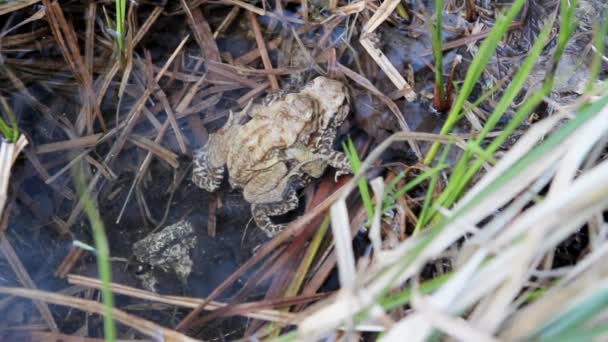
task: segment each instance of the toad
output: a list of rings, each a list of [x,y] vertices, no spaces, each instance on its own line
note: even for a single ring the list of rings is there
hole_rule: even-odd
[[[183,220],[164,228],[159,232],[150,234],[145,238],[134,243],[132,247],[135,258],[143,265],[149,266],[149,269],[144,267],[144,270],[136,274],[145,288],[156,293],[156,286],[159,282],[157,278],[158,274],[157,271],[168,273],[174,273],[181,281],[185,285],[192,268],[193,263],[190,257],[190,251],[196,246],[197,242],[193,227],[189,221]]]
[[[347,89],[341,82],[324,77],[317,77],[297,92],[270,98],[264,104],[249,105],[238,113],[230,112],[229,119],[223,127],[209,136],[207,144],[194,152],[192,181],[197,186],[211,192],[215,191],[221,184],[226,167],[228,171],[229,182],[233,189],[242,189],[245,200],[250,203],[253,217],[258,227],[269,237],[278,234],[286,225],[272,222],[270,217],[284,214],[298,207],[297,190],[305,186],[314,178],[319,178],[329,165],[336,169],[336,180],[339,175],[353,173],[345,154],[332,149],[338,128],[345,120],[349,111],[349,101]]]

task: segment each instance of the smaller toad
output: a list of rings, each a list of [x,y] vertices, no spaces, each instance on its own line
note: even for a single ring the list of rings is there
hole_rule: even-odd
[[[175,274],[183,284],[186,284],[187,279],[191,272],[193,263],[190,257],[190,251],[195,247],[197,242],[193,227],[189,221],[183,220],[166,227],[157,233],[153,233],[133,244],[133,254],[138,261],[144,265],[150,266],[150,269],[137,275],[145,288],[156,293],[156,284],[158,283],[156,271]]]
[[[270,216],[278,216],[297,208],[298,204],[297,190],[307,185],[312,178],[319,178],[324,172],[328,165],[337,169],[336,176],[353,172],[344,153],[332,149],[338,128],[345,120],[349,111],[349,101],[347,89],[341,82],[324,77],[317,77],[298,92],[271,99],[266,104],[250,105],[239,113],[230,113],[229,119],[223,127],[211,135],[206,145],[194,152],[192,181],[197,186],[211,192],[215,191],[222,182],[225,166],[228,170],[229,182],[233,188],[242,189],[244,197],[251,205],[252,215],[258,227],[270,237],[280,232],[285,225],[271,222]]]

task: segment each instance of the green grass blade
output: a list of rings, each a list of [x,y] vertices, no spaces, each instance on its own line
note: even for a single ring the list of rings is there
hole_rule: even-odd
[[[398,179],[401,174],[397,177],[391,183],[388,188],[387,194],[384,200],[383,210],[387,210],[389,206],[395,202],[397,198],[403,196],[403,195],[417,186],[427,179],[438,173],[448,167],[448,165],[440,163],[434,167],[427,170],[410,181],[393,193],[392,194],[392,189],[396,186],[397,182],[402,178]]]
[[[587,86],[587,91],[591,90],[598,79],[601,69],[602,60],[605,52],[605,38],[608,33],[608,10],[605,10],[605,16],[602,23],[601,28],[595,20],[594,25],[594,45],[596,50],[594,54],[590,69],[591,74]]]
[[[425,196],[425,200],[420,214],[413,233],[413,236],[417,235],[423,227],[425,227],[429,220],[429,218],[433,216],[437,209],[436,205],[431,205],[436,201],[433,201],[433,197],[435,190],[439,177],[439,173],[437,173],[432,176]],[[445,146],[439,162],[439,164],[444,164],[451,149],[452,143]]]
[[[442,37],[443,9],[443,0],[435,0],[435,11],[436,21],[432,29],[432,39],[431,39],[433,54],[435,62],[435,81],[436,95],[440,99],[435,103],[444,103],[445,99],[443,79],[443,60]],[[429,19],[429,24],[432,22]]]
[[[358,181],[358,186],[364,206],[368,214],[368,222],[370,222],[373,217],[374,213],[372,198],[370,194],[369,188],[367,184],[367,179],[364,177]],[[346,144],[342,146],[354,172],[355,173],[359,170],[361,162],[356,149],[351,139],[348,139]]]
[[[85,185],[83,177],[83,173],[81,169],[73,168],[73,175],[77,191],[82,201],[84,209],[89,219],[91,225],[97,258],[98,270],[102,284],[101,289],[104,308],[104,336],[106,341],[112,342],[116,340],[116,330],[113,315],[114,300],[110,285],[112,281],[109,254],[109,247],[104,226],[98,211]]]
[[[3,96],[0,96],[0,102],[7,117],[8,117],[10,123],[10,127],[0,116],[0,133],[8,140],[12,143],[16,142],[18,139],[20,134],[15,114],[9,104]]]

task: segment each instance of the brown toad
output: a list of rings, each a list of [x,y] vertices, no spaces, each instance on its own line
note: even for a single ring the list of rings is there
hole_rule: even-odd
[[[257,225],[271,238],[283,229],[285,225],[273,223],[269,217],[283,214],[298,207],[297,189],[304,187],[312,178],[319,178],[329,164],[337,169],[336,176],[351,173],[351,168],[344,154],[332,149],[337,129],[344,121],[349,111],[349,100],[346,88],[341,82],[318,76],[297,93],[292,93],[270,100],[268,104],[250,105],[238,114],[231,113],[225,126],[211,135],[206,145],[194,152],[192,180],[194,184],[210,192],[216,190],[222,181],[225,164],[228,168],[229,182],[233,188],[243,189],[244,198],[252,205],[252,214]],[[251,119],[244,123],[248,115]]]

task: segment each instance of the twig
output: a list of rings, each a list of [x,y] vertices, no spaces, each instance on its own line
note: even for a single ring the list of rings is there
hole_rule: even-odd
[[[272,64],[270,60],[263,35],[255,14],[252,12],[248,12],[248,16],[252,30],[253,30],[261,58],[265,69],[269,71],[273,69]],[[271,89],[275,91],[279,89],[279,85],[276,76],[271,73],[270,72],[267,76],[270,82]]]

